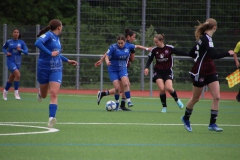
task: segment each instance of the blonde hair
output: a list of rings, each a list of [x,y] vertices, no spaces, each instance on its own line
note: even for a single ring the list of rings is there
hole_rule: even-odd
[[[200,23],[198,20],[199,25],[194,28],[196,28],[195,33],[195,39],[198,41],[200,39],[201,35],[203,35],[206,30],[210,30],[214,28],[213,27],[217,26],[217,21],[215,19],[211,18],[207,19],[204,23]]]
[[[164,34],[158,34],[153,37],[155,38],[159,41],[164,40]]]

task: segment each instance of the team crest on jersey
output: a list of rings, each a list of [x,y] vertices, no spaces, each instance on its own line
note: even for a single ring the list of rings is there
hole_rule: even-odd
[[[165,50],[165,54],[168,54],[170,52],[167,50]]]
[[[128,48],[126,48],[125,47],[124,52],[129,52]]]
[[[159,54],[157,51],[156,54]]]

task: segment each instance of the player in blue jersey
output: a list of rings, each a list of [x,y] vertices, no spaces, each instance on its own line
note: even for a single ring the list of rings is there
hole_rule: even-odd
[[[37,79],[39,83],[40,86],[38,96],[38,100],[40,101],[47,96],[48,90],[49,88],[50,93],[49,116],[48,127],[51,129],[56,122],[56,117],[55,119],[58,103],[58,95],[57,95],[60,88],[60,86],[62,82],[62,67],[63,69],[62,61],[66,62],[72,65],[77,65],[77,62],[74,60],[70,60],[60,54],[62,49],[59,36],[61,34],[62,30],[62,22],[56,19],[52,19],[54,20],[51,20],[48,26],[42,30],[41,29],[40,33],[36,36],[40,38],[35,42],[35,46],[40,49],[40,53],[37,66],[38,66],[37,71]]]
[[[123,90],[124,94],[125,94],[128,105],[128,106],[132,106],[133,105],[131,102],[130,88],[130,84],[128,76],[127,67],[127,63],[129,59],[131,50],[135,49],[135,45],[127,43],[125,37],[122,35],[121,35],[117,37],[117,43],[111,44],[107,52],[107,54],[105,58],[105,61],[108,67],[108,71],[109,77],[114,86],[115,90],[114,96],[116,101],[117,106],[116,110],[118,110],[119,104],[119,98],[121,86],[120,85],[121,82],[122,84],[124,89]]]
[[[137,34],[133,31],[127,28],[126,30],[125,28],[125,33],[126,43],[131,44],[135,41],[136,35]],[[134,59],[135,51],[135,49],[142,49],[142,50],[151,51],[152,48],[151,47],[149,48],[139,45],[135,45],[135,48],[130,51],[131,54],[127,64],[127,68],[129,67],[131,63]],[[112,88],[112,89],[105,91],[98,91],[97,98],[98,106],[100,102],[103,96],[113,95],[115,92],[115,88]],[[125,103],[126,99],[125,94],[122,92],[123,88],[122,84],[120,82],[121,88],[120,92],[122,93],[122,98],[120,108],[121,109],[124,111],[131,111],[131,110],[125,107]],[[101,65],[102,62],[105,58],[107,54],[106,52],[101,59],[95,63],[95,65],[96,67]],[[131,107],[133,106],[128,106]]]
[[[8,91],[12,84],[12,82],[14,82],[14,86],[15,94],[14,92],[15,98],[16,99],[21,99],[18,92],[20,77],[21,59],[22,59],[21,54],[23,53],[26,55],[28,55],[28,49],[24,41],[20,39],[21,37],[20,33],[18,29],[14,29],[12,33],[12,37],[14,38],[7,40],[7,41],[3,46],[2,50],[5,54],[7,57],[7,66],[8,68],[11,72],[8,80],[3,91],[3,99],[6,100],[7,100],[7,95]]]

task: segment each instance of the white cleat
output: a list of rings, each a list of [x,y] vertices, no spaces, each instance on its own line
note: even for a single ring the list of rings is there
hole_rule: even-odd
[[[4,89],[3,94],[3,99],[6,100],[7,100],[7,93]]]
[[[49,120],[48,124],[48,128],[52,128],[56,123],[57,122],[56,118],[50,117]]]
[[[15,99],[20,100],[21,99],[19,95],[19,93],[15,93],[14,96],[15,94]]]

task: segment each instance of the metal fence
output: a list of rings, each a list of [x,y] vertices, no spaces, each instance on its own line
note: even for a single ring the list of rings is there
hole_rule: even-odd
[[[220,52],[226,51],[234,48],[236,44],[240,39],[240,31],[239,27],[240,17],[240,4],[238,0],[201,0],[197,1],[187,0],[163,0],[159,1],[149,0],[133,0],[125,1],[113,0],[109,1],[99,0],[78,0],[77,7],[77,15],[76,26],[72,26],[64,25],[63,31],[60,38],[63,48],[63,52],[69,58],[73,58],[79,60],[80,64],[79,68],[73,68],[65,66],[65,73],[63,79],[63,87],[82,89],[91,88],[97,88],[104,89],[107,84],[111,85],[108,78],[105,64],[99,68],[95,68],[94,64],[107,49],[110,44],[115,42],[116,36],[123,32],[125,27],[134,30],[137,34],[137,39],[135,43],[149,46],[153,45],[153,34],[158,33],[165,33],[166,43],[173,45],[180,50],[188,51],[194,42],[194,28],[197,24],[197,20],[203,22],[206,18],[211,17],[215,18],[218,22],[218,29],[213,38],[216,49]],[[11,38],[11,33],[13,29],[18,28],[22,34],[22,38],[26,43],[32,56],[23,56],[21,87],[36,87],[36,64],[37,58],[36,53],[38,53],[34,44],[38,31],[47,24],[42,24],[34,26],[23,26],[2,24],[0,28],[0,43],[3,44],[6,40]],[[146,60],[146,51],[136,51],[137,59],[129,69],[131,85],[137,89],[144,90],[150,89],[149,77],[145,77],[142,70]],[[188,86],[189,78],[188,72],[192,65],[191,59],[175,57],[175,64],[174,68],[175,72],[174,83]],[[225,77],[230,73],[235,70],[235,67],[233,59],[216,60],[217,69],[220,76],[220,80],[221,84],[226,85]],[[8,72],[6,68],[4,56],[0,56],[0,79],[0,83],[4,86],[7,79]],[[189,63],[182,63],[182,61],[189,61]],[[100,71],[96,74],[96,70]]]

